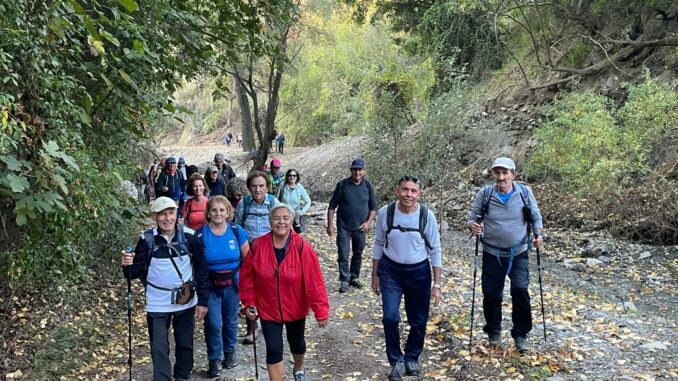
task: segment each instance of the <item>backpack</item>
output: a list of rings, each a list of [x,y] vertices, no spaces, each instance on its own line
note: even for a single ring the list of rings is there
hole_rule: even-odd
[[[248,195],[244,196],[241,202],[243,202],[243,209],[242,226],[244,226],[246,220],[250,213],[250,207],[253,202],[254,202],[252,197],[251,195]],[[274,201],[274,196],[270,194],[267,194],[266,196],[269,202],[267,208],[270,212],[270,209]]]
[[[147,273],[152,257],[152,253],[159,249],[166,247],[173,248],[181,253],[183,252],[187,252],[192,263],[192,255],[189,251],[184,232],[183,226],[178,224],[176,230],[177,242],[165,243],[156,248],[155,240],[155,236],[152,229],[146,230],[143,234],[147,249],[146,252],[145,273]],[[146,283],[145,275],[142,280],[145,285]]]
[[[480,217],[480,221],[483,221],[485,216],[488,212],[490,203],[494,190],[494,184],[485,186],[483,192],[483,200]],[[531,214],[528,219],[528,216],[525,211],[526,210],[531,209],[531,204],[529,196],[527,190],[526,186],[520,183],[514,182],[519,189],[519,193],[524,206],[524,217],[526,221],[530,224],[532,219]]]
[[[385,247],[388,248],[388,235],[394,228],[402,232],[419,232],[421,236],[425,243],[427,249],[432,250],[433,248],[429,241],[424,233],[428,218],[428,208],[424,205],[420,204],[419,219],[419,224],[418,228],[408,228],[400,226],[393,226],[395,210],[396,206],[396,202],[392,202],[388,204],[387,211],[386,219],[387,223],[387,228],[385,236]]]

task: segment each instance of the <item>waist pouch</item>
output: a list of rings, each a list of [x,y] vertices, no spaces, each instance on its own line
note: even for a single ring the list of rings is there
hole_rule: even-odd
[[[208,276],[211,284],[215,287],[227,287],[233,285],[235,278],[236,270],[222,270],[220,271],[209,271]]]
[[[177,304],[182,305],[188,304],[193,298],[196,292],[196,288],[197,282],[193,281],[184,282],[179,286],[173,289],[172,290],[171,299],[173,304]]]

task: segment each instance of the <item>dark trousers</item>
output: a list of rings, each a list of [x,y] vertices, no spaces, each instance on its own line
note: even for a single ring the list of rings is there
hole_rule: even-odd
[[[193,345],[194,323],[195,307],[181,311],[172,313],[165,313],[151,312],[147,313],[147,319],[153,365],[153,381],[172,381],[169,341],[168,332],[171,323],[174,332],[176,361],[174,367],[174,377],[177,378],[189,379],[194,364],[193,353]]]
[[[391,367],[404,358],[405,361],[417,361],[423,349],[427,322],[428,320],[431,295],[431,274],[430,265],[428,260],[415,264],[398,264],[385,256],[380,260],[377,272],[379,279],[382,298],[383,314],[382,322],[384,327],[387,357]],[[400,347],[400,333],[399,329],[400,317],[400,302],[403,294],[405,298],[405,310],[410,329],[403,354]]]
[[[305,318],[296,321],[280,323],[271,321],[261,320],[261,325],[266,345],[266,364],[277,364],[283,360],[283,344],[282,335],[283,325],[285,326],[287,334],[287,340],[290,347],[290,352],[294,355],[304,354],[306,352],[305,331]]]
[[[360,277],[360,272],[362,260],[362,253],[366,243],[366,234],[359,230],[350,230],[337,226],[337,237],[336,241],[338,250],[338,262],[340,274],[339,278],[340,282],[347,282]],[[349,253],[352,249],[353,254],[350,260],[350,270],[349,267]]]
[[[501,309],[505,279],[509,261],[509,257],[500,257],[484,252],[482,262],[483,312],[487,323],[483,329],[487,334],[497,334],[501,332],[502,313]],[[528,291],[529,281],[529,261],[527,251],[514,256],[511,271],[508,275],[511,281],[512,313],[513,328],[511,332],[511,337],[526,337],[532,328],[532,320],[530,298]]]

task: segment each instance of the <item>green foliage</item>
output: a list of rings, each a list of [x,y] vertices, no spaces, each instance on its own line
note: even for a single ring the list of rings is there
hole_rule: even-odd
[[[437,2],[427,10],[416,29],[419,40],[420,49],[432,58],[435,64],[437,91],[442,92],[449,90],[461,79],[465,79],[468,72],[474,79],[480,79],[492,70],[499,68],[503,61],[504,51],[495,34],[491,13],[490,3],[486,2],[464,1],[452,1],[450,2]]]
[[[431,71],[426,63],[402,53],[391,40],[388,28],[384,23],[356,25],[338,8],[330,17],[312,11],[306,14],[304,22],[308,27],[304,39],[296,42],[303,46],[281,90],[281,108],[278,122],[279,130],[284,130],[294,145],[316,144],[334,137],[354,133],[363,134],[369,131],[371,119],[377,115],[377,99],[380,94],[379,88],[390,81],[407,83],[408,103],[414,105],[421,104],[432,81]]]
[[[585,66],[587,55],[591,52],[592,48],[591,46],[583,43],[577,43],[568,51],[564,59],[564,63],[567,67],[576,68],[582,68]]]

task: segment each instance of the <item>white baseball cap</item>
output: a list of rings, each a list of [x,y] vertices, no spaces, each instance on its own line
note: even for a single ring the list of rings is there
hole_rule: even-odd
[[[166,209],[172,208],[177,209],[177,203],[172,199],[168,197],[162,196],[156,199],[153,203],[151,207],[151,211],[155,213],[157,213],[161,212]]]
[[[516,167],[514,161],[511,159],[507,157],[498,157],[494,162],[492,166],[492,169],[497,168],[503,168],[515,171]]]

